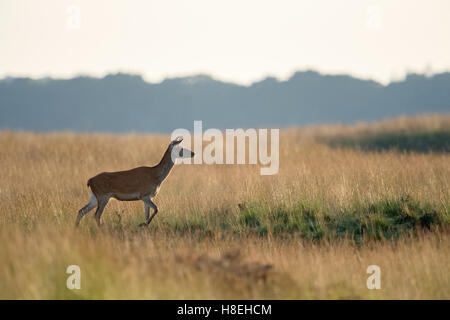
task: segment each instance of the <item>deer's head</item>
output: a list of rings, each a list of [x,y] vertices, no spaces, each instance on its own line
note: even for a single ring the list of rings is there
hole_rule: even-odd
[[[171,157],[173,162],[175,163],[176,159],[180,159],[191,158],[195,156],[195,153],[188,149],[181,147],[180,144],[183,140],[183,138],[182,137],[178,137],[170,143],[169,148],[171,152]]]

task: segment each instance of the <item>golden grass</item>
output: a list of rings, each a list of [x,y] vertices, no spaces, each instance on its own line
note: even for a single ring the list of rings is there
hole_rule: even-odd
[[[256,204],[270,215],[280,208],[296,208],[298,202],[319,206],[322,213],[338,214],[353,207],[364,208],[364,204],[408,196],[421,205],[430,206],[448,218],[450,165],[448,153],[401,153],[394,150],[378,152],[327,146],[322,139],[342,135],[358,136],[364,132],[376,133],[391,130],[445,130],[450,127],[450,116],[425,116],[408,119],[404,118],[370,125],[313,127],[283,130],[280,135],[280,172],[273,176],[259,176],[259,165],[195,165],[175,166],[155,201],[161,211],[148,229],[138,229],[136,225],[144,220],[143,203],[110,201],[102,217],[104,228],[98,231],[90,213],[83,219],[78,230],[72,229],[77,212],[89,199],[86,180],[99,172],[123,170],[142,165],[152,165],[158,162],[168,143],[168,137],[155,135],[120,135],[63,133],[37,134],[4,131],[0,133],[0,280],[0,298],[27,299],[47,298],[148,299],[282,298],[301,299],[382,298],[405,299],[450,298],[450,245],[447,219],[441,228],[419,229],[403,234],[397,241],[369,240],[356,243],[348,238],[313,240],[305,239],[300,231],[279,238],[274,225],[268,223],[268,231],[261,235],[253,233],[246,226],[237,223],[230,228],[221,228],[222,221],[239,221],[242,214],[238,204]],[[65,285],[67,265],[80,265],[82,274],[82,290],[68,290]],[[373,264],[380,266],[382,273],[381,290],[367,290],[366,285],[366,268]]]

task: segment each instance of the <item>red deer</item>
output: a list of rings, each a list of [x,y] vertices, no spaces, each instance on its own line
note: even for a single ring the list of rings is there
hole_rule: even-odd
[[[150,167],[144,166],[125,171],[113,172],[103,172],[89,179],[87,185],[91,191],[91,198],[88,204],[79,210],[75,225],[78,226],[82,217],[96,206],[95,218],[98,226],[100,226],[100,220],[102,213],[110,198],[114,198],[120,201],[135,201],[140,200],[144,202],[145,208],[145,215],[146,221],[138,226],[148,226],[154,217],[159,212],[157,206],[152,202],[152,198],[156,196],[162,183],[169,174],[174,165],[174,161],[178,158],[194,157],[194,152],[179,146],[183,139],[179,137],[170,143],[161,160],[156,166]],[[150,217],[150,208],[153,208],[153,213]]]

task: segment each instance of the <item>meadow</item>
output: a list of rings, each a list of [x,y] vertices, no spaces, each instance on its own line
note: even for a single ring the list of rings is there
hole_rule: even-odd
[[[450,299],[450,143],[450,115],[426,115],[344,126],[334,125],[282,129],[280,133],[280,169],[277,175],[260,176],[259,165],[176,165],[155,199],[160,211],[148,228],[137,228],[144,219],[144,203],[110,201],[102,217],[103,227],[98,230],[91,211],[82,221],[78,230],[73,227],[78,210],[89,201],[88,179],[100,172],[124,170],[143,165],[154,165],[159,162],[170,140],[164,135],[126,134],[37,133],[0,131],[0,299],[7,299],[384,299]],[[77,264],[81,270],[81,290],[66,289],[66,267]],[[368,265],[378,265],[381,269],[381,290],[369,290],[366,285]]]

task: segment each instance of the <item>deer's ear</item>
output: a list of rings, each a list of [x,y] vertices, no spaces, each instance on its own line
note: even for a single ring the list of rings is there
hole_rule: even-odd
[[[180,136],[178,137],[174,140],[172,142],[173,145],[177,145],[181,143],[183,140],[184,139]]]

